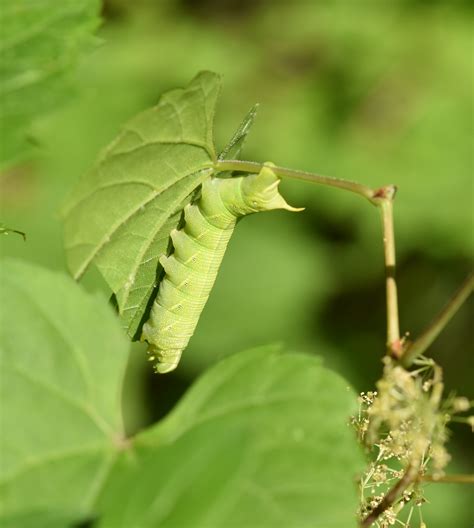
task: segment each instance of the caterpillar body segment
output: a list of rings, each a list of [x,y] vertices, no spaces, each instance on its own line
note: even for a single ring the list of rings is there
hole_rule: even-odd
[[[155,362],[155,370],[160,373],[170,372],[178,365],[182,353],[192,336],[215,281],[221,263],[238,218],[251,213],[276,209],[299,210],[288,205],[278,191],[279,178],[273,173],[270,165],[265,165],[259,173],[246,176],[226,179],[218,178],[210,178],[202,184],[201,196],[196,203],[187,205],[184,210],[184,227],[171,233],[173,252],[169,257],[161,256],[160,261],[166,274],[159,287],[158,293],[151,310],[149,319],[143,326],[142,339],[148,343],[148,352],[150,359]]]

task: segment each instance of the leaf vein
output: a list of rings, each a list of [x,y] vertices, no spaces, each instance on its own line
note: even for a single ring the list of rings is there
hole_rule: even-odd
[[[7,365],[16,373],[30,382],[58,397],[71,406],[76,408],[84,413],[94,424],[100,431],[108,437],[113,437],[114,432],[106,422],[92,409],[87,405],[75,399],[52,384],[49,383],[34,376],[28,371],[13,364]]]
[[[159,192],[154,193],[151,197],[137,205],[131,212],[127,214],[112,226],[110,230],[105,234],[100,242],[96,245],[94,250],[78,269],[74,275],[74,278],[77,279],[81,276],[95,257],[100,251],[110,240],[110,239],[116,231],[136,214],[143,207],[145,207],[160,195],[177,183],[175,180]],[[192,176],[201,172],[212,172],[212,168],[207,168],[203,169],[199,169],[183,176],[183,179]],[[69,249],[75,247],[75,244],[67,247]]]

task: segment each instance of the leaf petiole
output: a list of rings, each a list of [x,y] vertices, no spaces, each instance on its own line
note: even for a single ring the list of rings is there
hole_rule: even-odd
[[[333,187],[341,188],[363,196],[376,205],[378,204],[377,191],[367,186],[348,180],[333,177],[325,176],[309,172],[272,165],[273,172],[279,177],[285,177],[302,180]],[[215,164],[216,171],[228,171],[259,172],[265,164],[257,162],[234,160],[218,160]]]

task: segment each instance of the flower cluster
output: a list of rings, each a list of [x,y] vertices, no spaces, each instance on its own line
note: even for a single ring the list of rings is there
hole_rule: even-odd
[[[413,370],[407,370],[391,358],[385,357],[383,375],[377,384],[377,391],[361,393],[359,397],[359,412],[351,419],[360,441],[364,445],[372,460],[360,481],[360,505],[359,516],[362,521],[375,512],[379,512],[373,526],[385,528],[395,525],[407,527],[425,527],[420,506],[425,502],[422,483],[424,476],[428,474],[431,480],[441,478],[450,458],[445,446],[449,433],[447,425],[457,413],[469,411],[471,404],[465,397],[450,397],[443,400],[442,370],[433,360],[421,357],[415,361]],[[469,418],[462,420],[469,422]]]

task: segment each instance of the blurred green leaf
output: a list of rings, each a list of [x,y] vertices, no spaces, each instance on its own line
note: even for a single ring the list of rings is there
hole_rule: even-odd
[[[363,458],[347,421],[356,404],[355,396],[342,378],[324,368],[317,358],[296,354],[282,354],[274,348],[265,347],[241,353],[225,360],[210,370],[194,385],[171,415],[160,424],[136,437],[131,450],[120,457],[99,504],[102,521],[98,526],[114,528],[134,526],[146,527],[249,527],[270,528],[294,526],[347,528],[355,525],[357,498],[354,476],[362,467]]]
[[[160,269],[158,258],[168,251],[170,231],[178,226],[184,205],[190,201],[193,192],[200,183],[212,173],[212,164],[216,157],[213,141],[213,119],[220,86],[220,77],[210,72],[202,72],[196,76],[187,88],[174,90],[162,96],[158,105],[140,114],[129,122],[119,136],[105,151],[94,169],[79,183],[65,210],[65,230],[66,248],[69,267],[75,278],[79,278],[93,260],[114,293],[123,323],[131,337],[135,335],[154,289]]]
[[[2,101],[0,111],[0,128],[2,132],[2,141],[0,157],[0,165],[10,164],[27,155],[31,145],[28,139],[28,132],[33,120],[45,112],[56,107],[60,101],[66,97],[69,90],[71,71],[78,61],[81,53],[92,41],[92,32],[98,26],[100,5],[99,0],[13,0],[3,0],[0,12],[0,26],[2,30],[2,42],[0,46],[0,94]]]
[[[473,109],[472,90],[473,67],[472,54],[472,11],[454,8],[447,2],[423,3],[396,1],[366,8],[354,2],[321,3],[317,5],[301,0],[290,3],[280,3],[260,18],[259,34],[263,40],[281,19],[286,21],[279,34],[280,48],[266,51],[285,73],[299,58],[306,59],[306,65],[279,85],[269,74],[266,79],[271,86],[271,97],[253,95],[262,102],[259,124],[253,131],[253,143],[258,155],[266,159],[272,151],[279,156],[270,155],[275,163],[355,180],[373,186],[394,182],[399,188],[395,209],[398,254],[402,255],[421,250],[432,256],[473,256],[474,244],[466,238],[464,226],[471,222],[472,194],[472,166]],[[358,239],[361,251],[375,253],[368,245],[379,233],[379,228],[370,211],[360,211],[357,198],[341,192],[308,190],[307,186],[295,185],[294,201],[306,198],[308,206],[336,222],[347,217],[360,232]],[[285,127],[285,134],[274,134],[280,125]],[[351,266],[347,265],[347,277],[351,275]]]
[[[421,513],[428,528],[446,528],[451,527],[455,528],[464,526],[468,527],[472,524],[473,518],[472,493],[472,485],[468,484],[438,483],[430,483],[425,486],[425,496],[428,502],[420,508],[416,508],[413,516],[416,520]],[[460,472],[465,473],[467,468],[461,467]],[[450,468],[447,473],[452,472]],[[416,509],[420,510],[418,513]]]
[[[121,415],[121,389],[127,357],[127,344],[110,309],[103,300],[86,294],[69,278],[20,261],[6,260],[1,265],[2,304],[1,309],[1,416],[2,420],[0,489],[3,514],[14,518],[30,511],[58,511],[70,511],[80,517],[88,513],[123,441],[123,427]]]
[[[33,510],[10,515],[6,517],[1,517],[2,528],[71,528],[79,526],[77,523],[78,517],[70,512],[52,511]]]

